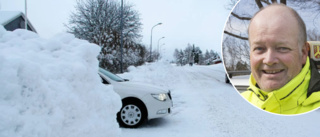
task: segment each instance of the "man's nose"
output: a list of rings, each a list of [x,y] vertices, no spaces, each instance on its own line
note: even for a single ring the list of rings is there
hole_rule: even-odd
[[[276,52],[272,50],[268,50],[265,54],[265,56],[263,60],[263,63],[269,66],[273,65],[277,63],[278,63],[277,54]]]

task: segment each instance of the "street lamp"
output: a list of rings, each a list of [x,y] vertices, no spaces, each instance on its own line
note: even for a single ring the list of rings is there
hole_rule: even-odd
[[[25,22],[25,29],[28,30],[27,23],[28,25],[28,21],[27,10],[27,0],[25,0],[25,19],[26,17]]]
[[[120,57],[120,72],[123,73],[123,0],[121,0],[121,13],[120,18],[121,16],[120,23],[120,54],[121,52]]]
[[[158,40],[157,51],[160,56],[159,46],[159,42],[160,40],[165,38],[166,37],[162,37]],[[157,58],[159,58],[158,56]]]
[[[152,59],[152,34],[153,28],[157,26],[162,24],[163,23],[159,23],[155,25],[154,25],[151,30],[151,34],[150,47],[150,59],[149,57],[151,63]]]
[[[161,50],[163,45],[165,45],[165,44],[164,42],[161,46],[160,44],[160,52]]]
[[[162,51],[162,46],[166,44],[164,43],[160,45],[160,49],[159,54],[159,56]]]

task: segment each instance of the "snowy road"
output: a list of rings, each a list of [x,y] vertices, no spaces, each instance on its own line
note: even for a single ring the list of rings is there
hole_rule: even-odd
[[[239,95],[230,84],[224,83],[224,79],[225,73],[222,65],[200,66],[174,66],[164,63],[157,63],[135,68],[131,68],[130,72],[122,75],[122,77],[128,78],[134,81],[140,81],[164,87],[171,90],[174,104],[171,115],[166,117],[145,122],[139,129],[130,129],[122,128],[122,137],[161,137],[165,136],[172,137],[194,137],[199,136],[204,137],[223,136],[221,137],[236,136],[244,136],[242,137],[258,136],[317,136],[320,132],[316,127],[320,125],[314,121],[320,121],[320,112],[318,111],[304,115],[298,116],[279,116],[260,111],[249,104],[244,100]]]

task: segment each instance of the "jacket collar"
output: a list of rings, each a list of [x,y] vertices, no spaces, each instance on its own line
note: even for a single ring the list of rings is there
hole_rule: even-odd
[[[309,84],[307,95],[307,99],[303,102],[303,105],[306,106],[320,101],[319,99],[320,93],[320,75],[319,71],[316,66],[314,61],[311,58],[310,60],[311,76],[311,78]]]
[[[308,95],[307,93],[308,97],[312,94],[312,93],[320,91],[320,74],[316,66],[314,61],[312,60],[314,59],[310,59],[311,76],[311,80],[310,81],[308,91]]]
[[[254,94],[261,100],[258,104],[261,108],[265,109],[266,107],[267,111],[269,111],[273,112],[277,112],[281,113],[281,111],[285,111],[285,110],[294,108],[301,104],[305,99],[307,95],[307,91],[310,79],[311,73],[309,68],[310,68],[309,58],[307,58],[306,64],[305,64],[300,73],[296,76],[284,86],[282,88],[275,90],[271,92],[266,92],[258,88],[256,81],[251,73],[249,82],[250,84],[248,90],[253,91]]]

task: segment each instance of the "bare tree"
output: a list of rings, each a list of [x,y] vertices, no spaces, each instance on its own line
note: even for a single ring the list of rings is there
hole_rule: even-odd
[[[230,0],[228,4],[226,5],[225,6],[226,9],[230,10],[234,9],[233,8],[239,0]]]
[[[308,30],[307,32],[307,36],[309,41],[320,41],[320,35],[319,30],[315,29],[311,30]]]
[[[297,10],[302,13],[307,11],[308,16],[312,16],[313,20],[313,27],[316,28],[320,29],[319,26],[320,26],[319,22],[320,18],[319,19],[320,13],[320,1],[318,0],[288,0],[290,1],[284,0],[253,0],[255,1],[249,0],[241,0],[236,6],[232,12],[231,12],[228,23],[228,29],[225,29],[224,33],[231,36],[244,40],[248,40],[246,31],[238,31],[238,26],[234,27],[234,23],[240,24],[244,24],[248,27],[249,22],[254,14],[255,13],[260,9],[264,7],[273,3],[281,3],[293,8]],[[234,4],[236,0],[230,0],[230,5]],[[226,8],[229,9],[231,8]]]
[[[106,68],[113,72],[120,72],[120,34],[121,6],[119,2],[112,0],[78,0],[77,3],[75,12],[71,14],[67,27],[69,32],[73,34],[78,38],[87,40],[92,43],[98,44],[101,48],[101,52],[98,58],[100,62],[100,67]],[[123,7],[123,21],[124,19],[123,28],[123,34],[124,44],[123,49],[124,53],[123,58],[124,65],[123,63],[124,70],[130,65],[137,65],[144,61],[144,57],[146,50],[139,42],[140,42],[141,35],[139,34],[141,30],[141,25],[139,14],[136,10],[134,10],[132,5],[125,3]]]
[[[246,32],[239,33],[239,31],[235,30],[234,31],[235,27],[232,27],[232,21],[237,20],[236,22],[244,24],[248,24],[252,17],[255,12],[264,7],[273,3],[279,3],[286,4],[286,0],[280,0],[280,2],[277,2],[277,0],[259,0],[251,1],[241,0],[247,2],[240,3],[239,2],[237,6],[246,6],[251,10],[243,10],[243,8],[235,8],[231,13],[229,18],[230,22],[228,21],[229,28],[232,28],[224,30],[224,33],[231,36],[244,40],[248,40],[248,38],[246,34],[245,34]],[[235,0],[231,0],[230,3],[233,4]]]
[[[249,64],[250,53],[250,49],[248,44],[247,41],[240,40],[236,38],[230,36],[226,36],[224,39],[222,47],[223,47],[223,57],[225,65],[227,69],[228,70],[232,71],[236,70],[237,67],[236,66],[238,62],[243,62],[243,64]],[[249,66],[246,67],[249,68]]]

